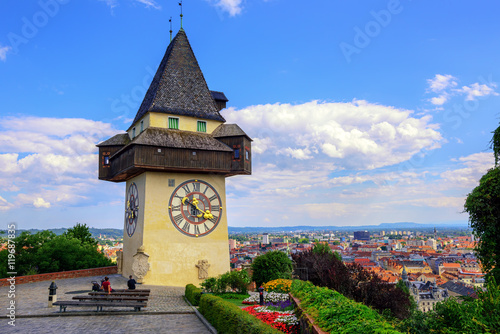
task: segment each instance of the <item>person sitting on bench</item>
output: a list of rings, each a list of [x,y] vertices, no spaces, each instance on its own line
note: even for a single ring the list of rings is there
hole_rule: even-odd
[[[107,277],[105,277],[105,279],[101,286],[104,292],[108,292],[109,295],[112,291],[113,291],[111,287],[111,283],[109,282],[109,278]]]
[[[132,275],[130,275],[129,278],[128,283],[127,281],[128,289],[133,290],[137,289],[136,288],[136,282]]]

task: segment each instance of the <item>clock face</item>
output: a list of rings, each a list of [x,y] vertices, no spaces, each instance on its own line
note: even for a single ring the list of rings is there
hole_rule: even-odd
[[[222,212],[222,205],[220,197],[214,187],[207,182],[200,180],[189,180],[180,184],[173,192],[169,202],[169,213],[170,219],[173,224],[179,231],[188,236],[195,237],[199,237],[204,236],[212,232],[217,226],[221,218]]]
[[[135,183],[131,183],[127,191],[126,201],[125,222],[125,228],[129,237],[132,237],[136,229],[139,211],[139,196],[137,187]]]

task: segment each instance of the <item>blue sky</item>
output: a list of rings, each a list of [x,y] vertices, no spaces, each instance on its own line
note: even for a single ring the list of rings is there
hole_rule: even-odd
[[[184,27],[210,89],[224,91],[230,102],[222,114],[229,123],[238,123],[253,139],[253,175],[228,178],[227,186],[229,226],[366,225],[395,222],[440,223],[467,222],[468,216],[462,212],[465,196],[477,185],[479,178],[495,163],[488,145],[492,132],[499,124],[500,109],[498,19],[499,4],[494,1],[402,1],[184,0]],[[0,220],[4,223],[17,222],[19,228],[69,227],[78,222],[97,227],[122,228],[125,186],[97,180],[97,152],[95,144],[128,128],[169,42],[169,20],[172,16],[174,35],[180,26],[178,1],[142,0],[25,0],[0,3]]]

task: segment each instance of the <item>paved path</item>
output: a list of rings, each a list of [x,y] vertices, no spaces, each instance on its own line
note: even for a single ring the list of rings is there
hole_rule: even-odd
[[[211,333],[196,315],[194,310],[183,300],[184,288],[163,286],[137,285],[138,289],[144,288],[152,290],[148,303],[148,307],[139,313],[133,312],[131,308],[113,308],[108,312],[96,314],[95,307],[73,307],[69,306],[66,312],[61,314],[58,307],[48,308],[48,296],[50,281],[16,285],[15,299],[8,298],[9,287],[0,287],[0,333],[101,333],[201,333]],[[57,300],[71,300],[76,294],[87,294],[91,289],[91,281],[100,281],[102,276],[57,280]],[[16,309],[16,316],[15,327],[8,325],[7,308],[11,300],[15,300]],[[126,288],[126,279],[118,275],[109,275],[112,288]]]

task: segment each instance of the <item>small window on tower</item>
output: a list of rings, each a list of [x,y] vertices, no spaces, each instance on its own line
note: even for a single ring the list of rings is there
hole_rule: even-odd
[[[135,126],[132,130],[132,139],[134,139],[136,135],[136,130]]]
[[[240,151],[239,149],[235,149],[234,152],[234,159],[239,159],[240,157]]]
[[[245,150],[245,159],[248,160],[250,159],[249,150]]]
[[[197,131],[200,132],[206,132],[207,124],[205,121],[198,121],[197,124]]]
[[[140,128],[141,134],[143,132],[144,128],[144,121],[142,120],[140,124]]]
[[[104,156],[104,163],[103,161],[104,166],[109,166],[110,162],[110,157],[108,156]]]
[[[168,179],[168,186],[171,187],[175,187],[175,179]]]
[[[179,129],[179,118],[169,117],[168,120],[168,128],[171,129]]]

